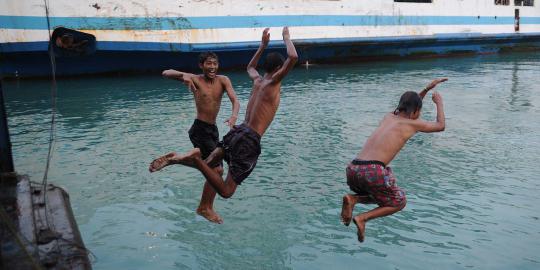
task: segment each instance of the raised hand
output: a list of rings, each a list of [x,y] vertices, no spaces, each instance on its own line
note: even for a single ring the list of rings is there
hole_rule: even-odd
[[[265,47],[267,46],[270,40],[270,37],[269,28],[265,28],[262,35],[262,39],[261,44]]]
[[[440,83],[444,82],[448,80],[448,78],[442,78],[440,79],[436,79],[434,80],[419,93],[420,97],[423,99],[428,92],[429,91],[435,87]]]
[[[283,34],[283,38],[284,40],[286,39],[290,39],[290,35],[289,30],[287,26],[286,25],[283,29],[282,36]]]
[[[436,79],[431,82],[425,89],[428,91],[432,89],[438,85],[440,83],[444,82],[448,80],[448,78],[439,78],[441,79]]]
[[[439,92],[435,91],[432,94],[432,99],[435,104],[438,104],[436,105],[442,104],[442,97]]]

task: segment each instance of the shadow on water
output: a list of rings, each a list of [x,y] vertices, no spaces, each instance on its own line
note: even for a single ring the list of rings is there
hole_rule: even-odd
[[[538,174],[540,131],[540,109],[538,53],[464,58],[316,66],[295,69],[283,83],[281,104],[274,121],[262,140],[262,154],[252,175],[240,186],[232,200],[216,199],[216,210],[226,219],[223,225],[210,224],[195,214],[203,182],[197,170],[177,166],[152,175],[146,171],[152,158],[172,150],[181,152],[192,148],[186,133],[195,115],[192,97],[182,84],[152,75],[111,78],[63,79],[59,81],[57,139],[50,180],[67,187],[87,246],[100,258],[96,267],[102,269],[340,269],[361,265],[367,268],[386,269],[426,268],[436,264],[442,269],[480,268],[536,268],[539,230],[536,206],[540,202],[533,176]],[[408,204],[403,212],[368,222],[366,243],[360,245],[356,240],[356,228],[340,225],[341,196],[348,192],[345,177],[345,166],[357,153],[383,116],[394,109],[401,94],[407,90],[420,90],[435,77],[449,77],[450,81],[439,87],[445,102],[447,129],[444,133],[415,135],[391,164],[400,185],[407,191]],[[17,169],[39,180],[44,166],[50,108],[49,83],[45,81],[19,81],[4,84]],[[231,79],[241,102],[241,120],[251,89],[251,83],[244,71],[226,73]],[[223,122],[231,112],[230,104],[225,96],[217,124],[222,135],[228,131]],[[435,107],[427,96],[423,109],[423,118],[435,119]],[[355,214],[374,206],[357,205]]]

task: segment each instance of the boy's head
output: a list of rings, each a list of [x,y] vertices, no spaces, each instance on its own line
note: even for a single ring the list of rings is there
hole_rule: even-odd
[[[406,91],[401,97],[398,106],[394,112],[394,114],[398,114],[403,113],[412,119],[419,119],[420,113],[422,106],[422,99],[419,94],[413,91]]]
[[[218,56],[215,53],[211,52],[204,52],[199,55],[199,66],[203,72],[205,76],[206,77],[211,79],[216,77],[219,64]]]
[[[275,71],[280,68],[283,64],[284,62],[284,58],[281,54],[276,52],[272,52],[272,53],[267,54],[265,61],[263,65],[263,69],[264,69],[266,73],[271,73]]]

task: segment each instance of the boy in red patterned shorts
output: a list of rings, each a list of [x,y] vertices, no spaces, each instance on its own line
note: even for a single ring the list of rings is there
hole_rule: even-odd
[[[418,132],[439,132],[445,130],[445,121],[442,98],[439,93],[434,92],[431,97],[437,108],[437,119],[434,123],[419,119],[423,97],[438,84],[448,79],[436,79],[419,93],[408,91],[402,95],[398,106],[394,112],[386,114],[379,126],[366,141],[362,150],[357,156],[347,167],[347,185],[357,194],[348,194],[344,196],[341,217],[343,223],[348,226],[351,220],[356,224],[358,231],[358,241],[364,242],[365,223],[369,220],[393,214],[403,209],[406,204],[405,192],[396,185],[394,176],[391,168],[387,166],[411,137]],[[369,211],[362,213],[352,218],[353,207],[357,203],[377,203],[378,207]]]

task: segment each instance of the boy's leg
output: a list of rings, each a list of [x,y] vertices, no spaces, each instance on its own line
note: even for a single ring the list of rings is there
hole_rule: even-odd
[[[201,150],[202,156],[207,158],[206,162],[212,162],[208,158],[211,153],[216,149],[219,141],[219,133],[217,127],[214,125],[209,125],[206,123],[196,119],[189,131],[189,137],[195,148],[199,148]],[[215,190],[210,185],[207,181],[205,181],[202,192],[200,202],[195,212],[210,221],[218,224],[223,222],[221,218],[214,210],[213,205],[216,194]],[[221,160],[209,165],[222,175],[223,170],[221,166],[220,167]]]
[[[193,159],[189,158],[198,152],[200,160],[200,150],[196,148],[183,155],[178,154],[173,152],[156,159],[151,164],[149,170],[153,172],[160,170],[168,165],[179,164],[199,169],[198,168]],[[213,209],[213,204],[216,194],[216,192],[210,183],[207,180],[204,185],[200,204],[197,210],[197,213],[211,221],[217,223],[222,223],[223,221]],[[216,164],[222,161],[223,157],[223,149],[219,147],[214,150],[204,162],[208,164]],[[223,173],[223,168],[221,167],[214,168],[220,177]]]
[[[353,221],[356,225],[358,229],[358,239],[361,243],[364,241],[365,229],[365,224],[367,221],[372,219],[390,215],[395,213],[401,210],[405,207],[405,203],[403,205],[395,207],[388,206],[384,206],[378,207],[369,211],[358,215],[353,218]]]
[[[228,173],[226,178],[224,181],[222,176],[217,172],[208,166],[204,161],[200,159],[196,159],[195,161],[197,169],[204,175],[207,181],[211,186],[221,197],[226,198],[230,198],[234,193],[237,187],[236,181],[234,182],[230,173]]]
[[[349,226],[350,223],[352,218],[353,211],[355,204],[360,203],[368,204],[373,202],[371,198],[366,195],[350,194],[346,194],[343,198],[342,210],[341,215],[341,221],[345,224],[343,225]]]
[[[218,165],[218,163],[222,162],[224,156],[224,152],[222,147],[216,147],[205,160],[206,163],[211,166],[214,167]],[[221,170],[221,175],[223,174],[223,170]],[[220,166],[221,169],[224,167]]]
[[[213,204],[217,193],[209,183],[205,181],[201,198],[200,203],[196,211],[200,215],[212,222],[220,224],[223,223],[222,218],[217,214],[213,208]],[[221,175],[223,175],[223,168],[220,166],[213,169]]]
[[[186,157],[192,154],[195,149],[200,152],[199,148],[195,148],[185,154],[181,155],[174,152],[169,153],[154,160],[150,163],[149,171],[152,172],[158,171],[162,169],[167,166],[174,164],[179,164],[187,166],[194,168],[197,168],[191,159],[187,159]],[[206,160],[207,163],[213,165],[219,163],[223,158],[223,149],[219,147],[212,152]]]
[[[205,161],[201,159],[200,149],[196,148],[183,155],[177,155],[174,160],[176,163],[194,167],[198,169],[205,177],[207,181],[214,189],[218,194],[224,198],[228,198],[233,195],[236,189],[237,185],[233,180],[231,175],[229,172],[224,182],[221,175],[208,165]]]
[[[195,168],[195,166],[193,162],[189,160],[186,160],[186,155],[188,155],[194,151],[196,150],[200,152],[199,148],[195,148],[191,150],[191,151],[184,155],[180,155],[174,152],[172,152],[158,158],[154,159],[151,163],[149,167],[149,171],[151,172],[155,172],[160,170],[167,166],[174,164],[180,164],[191,167]]]

